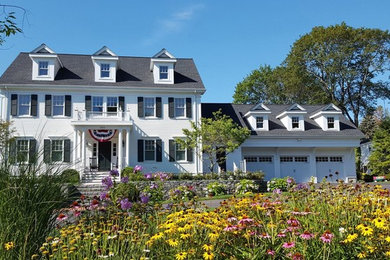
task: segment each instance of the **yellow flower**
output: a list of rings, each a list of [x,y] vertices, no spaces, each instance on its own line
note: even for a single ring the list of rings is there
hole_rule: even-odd
[[[9,243],[5,243],[4,246],[7,251],[8,251],[14,248],[15,246],[13,242],[7,242]]]
[[[181,239],[186,239],[190,237],[190,234],[186,233],[182,234],[180,236]]]
[[[381,229],[385,229],[386,221],[384,218],[378,217],[379,218],[375,218],[373,221],[374,225],[378,228]]]
[[[390,243],[390,236],[387,236],[385,239],[386,241]]]
[[[185,252],[181,252],[175,255],[176,256],[176,260],[182,260],[186,259],[187,255],[187,253]]]
[[[361,232],[363,236],[371,236],[373,233],[373,229],[369,227],[364,227],[366,228],[361,229]]]
[[[167,242],[171,247],[175,247],[178,246],[178,241],[176,240],[171,239],[167,240]]]
[[[202,248],[206,251],[212,251],[214,247],[213,245],[209,244],[204,244]]]
[[[216,232],[214,231],[210,233],[209,232],[208,236],[211,242],[212,240],[212,242],[216,241],[219,236],[220,235]]]
[[[365,258],[366,257],[366,253],[364,252],[362,252],[358,254],[357,257],[360,258]]]
[[[39,258],[39,255],[37,254],[33,254],[31,257],[31,259],[35,259]]]
[[[203,255],[204,260],[213,260],[214,258],[214,254],[211,252],[205,252]]]
[[[385,254],[386,256],[390,256],[390,251],[386,251]]]
[[[349,234],[345,240],[344,239],[344,243],[350,243],[355,240],[358,236],[359,235],[355,233],[353,234]]]

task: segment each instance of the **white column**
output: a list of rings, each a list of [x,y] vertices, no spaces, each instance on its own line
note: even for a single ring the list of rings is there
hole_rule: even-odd
[[[280,178],[281,174],[280,169],[280,161],[279,148],[276,148],[275,152],[274,161],[274,166],[275,176],[273,177]]]
[[[128,129],[130,128],[126,129],[126,152],[125,150],[126,158],[126,162],[125,160],[126,165],[124,166],[129,166],[130,158],[130,150],[129,152],[130,146],[130,129]]]
[[[84,171],[86,167],[86,130],[84,129],[82,129],[82,141],[81,139],[82,153],[81,157],[82,159],[82,164],[83,168],[82,170]]]
[[[123,151],[123,146],[122,141],[123,143],[122,133],[122,129],[119,129],[118,136],[118,170],[121,171],[122,167]]]
[[[72,148],[73,156],[73,165],[76,166],[77,155],[78,145],[78,131],[76,127],[74,130],[74,131],[73,150]]]

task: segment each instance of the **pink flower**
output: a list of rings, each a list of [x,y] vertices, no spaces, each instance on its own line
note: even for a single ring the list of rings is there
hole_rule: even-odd
[[[287,242],[282,245],[284,249],[285,248],[287,249],[295,247],[295,243],[293,242]]]
[[[270,255],[274,256],[275,255],[275,251],[270,249],[268,249],[267,252],[268,255]]]
[[[329,231],[325,231],[321,237],[319,238],[321,239],[323,243],[330,243],[334,235]]]
[[[229,217],[227,220],[230,222],[238,221],[237,220],[237,218],[233,217]]]
[[[81,212],[76,210],[75,212],[74,210],[74,215],[75,217],[79,217],[81,214]]]
[[[63,221],[67,219],[68,218],[65,214],[61,213],[60,213],[56,219],[59,221]]]
[[[314,234],[311,233],[307,231],[303,231],[305,232],[301,234],[300,237],[306,240],[309,240],[314,237]]]
[[[263,233],[259,236],[262,238],[267,238],[268,239],[272,237],[267,233]]]
[[[237,226],[233,225],[235,226],[229,225],[225,228],[224,227],[224,231],[233,231],[238,229]]]
[[[277,237],[286,237],[286,234],[283,232],[281,232],[277,234]]]
[[[238,224],[242,225],[242,224],[246,225],[244,224],[249,224],[253,222],[253,219],[252,219],[245,217],[241,219],[238,223]]]

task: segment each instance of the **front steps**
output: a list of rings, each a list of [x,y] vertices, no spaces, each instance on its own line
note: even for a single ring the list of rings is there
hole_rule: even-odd
[[[92,198],[95,196],[99,196],[102,191],[103,193],[104,189],[104,188],[102,184],[102,180],[106,177],[110,176],[108,171],[95,171],[89,172],[91,171],[85,171],[82,179],[80,185],[77,186],[77,188],[80,193],[88,198]],[[111,177],[113,181],[120,182],[119,177]]]

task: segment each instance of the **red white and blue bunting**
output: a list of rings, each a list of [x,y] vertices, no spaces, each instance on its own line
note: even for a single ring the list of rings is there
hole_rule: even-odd
[[[91,137],[97,141],[102,142],[107,142],[113,138],[117,131],[118,130],[106,129],[89,129],[89,134],[90,132]]]

